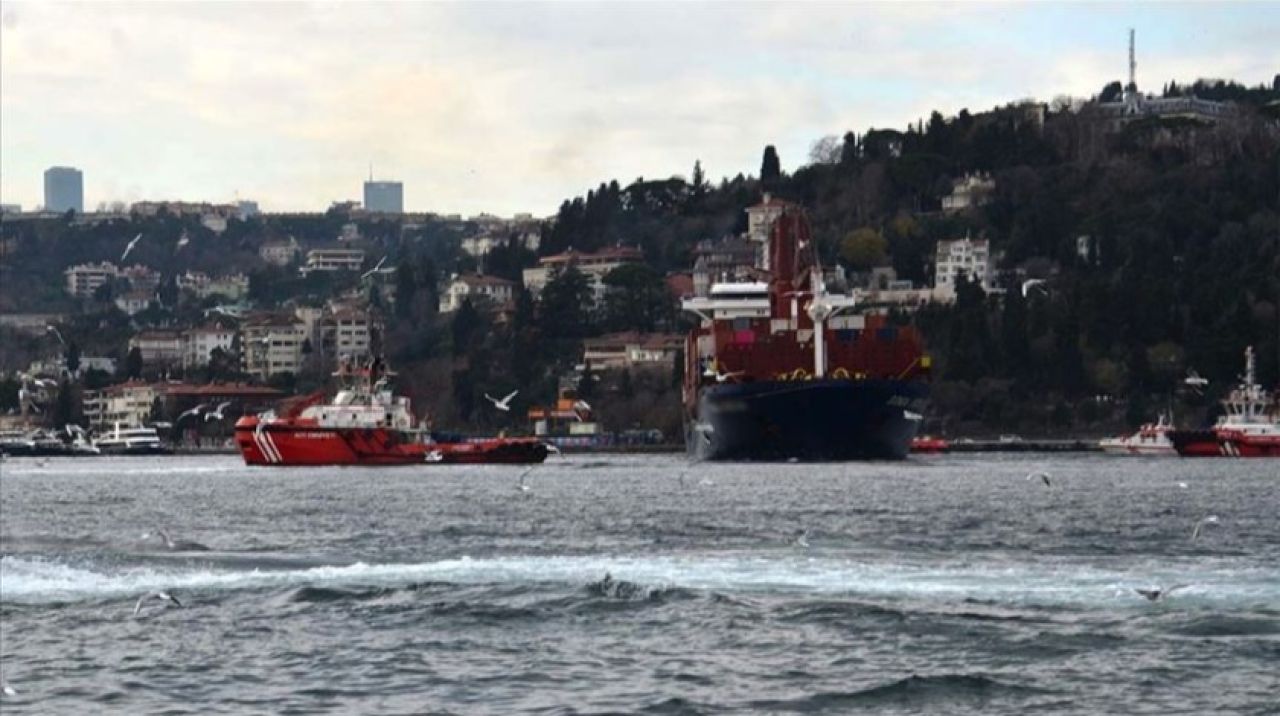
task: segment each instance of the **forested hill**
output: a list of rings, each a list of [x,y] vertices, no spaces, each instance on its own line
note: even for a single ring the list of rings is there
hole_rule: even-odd
[[[1255,345],[1264,384],[1280,383],[1280,314],[1280,76],[1271,88],[1200,82],[1189,87],[1166,85],[1163,96],[1231,100],[1234,110],[1216,121],[1184,116],[1149,117],[1121,123],[1104,115],[1096,103],[1015,104],[980,114],[934,115],[902,131],[876,130],[815,141],[808,165],[784,175],[772,147],[766,149],[760,175],[707,183],[699,165],[688,178],[605,184],[561,206],[556,222],[545,231],[542,253],[623,243],[638,245],[661,270],[688,267],[695,242],[744,229],[743,209],[767,191],[802,204],[810,215],[825,258],[858,269],[885,262],[919,285],[931,282],[932,256],[939,239],[988,238],[1012,289],[1003,298],[965,289],[954,307],[932,307],[916,315],[939,365],[934,407],[945,428],[1098,429],[1148,419],[1171,402],[1196,421],[1242,370],[1244,347]],[[959,213],[942,214],[939,204],[958,178],[976,172],[989,173],[996,183],[988,204]],[[1189,367],[1213,380],[1206,395],[1187,394],[1179,387]],[[1019,288],[1027,277],[1047,280],[1024,301]],[[1119,86],[1108,85],[1103,98],[1118,96]]]

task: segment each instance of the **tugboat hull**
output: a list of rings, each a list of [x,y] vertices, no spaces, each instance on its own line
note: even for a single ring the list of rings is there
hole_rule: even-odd
[[[696,417],[687,425],[686,442],[691,458],[705,460],[780,461],[784,460],[829,461],[878,459],[893,460],[906,458],[928,398],[928,384],[921,381],[880,380],[855,380],[770,381],[708,386],[700,390]]]

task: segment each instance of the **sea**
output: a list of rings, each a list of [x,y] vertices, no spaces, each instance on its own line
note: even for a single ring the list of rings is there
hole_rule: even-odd
[[[920,456],[898,463],[792,464],[692,464],[676,455],[556,457],[530,470],[513,466],[441,466],[394,468],[248,468],[235,456],[119,458],[8,459],[0,473],[0,714],[1275,714],[1280,713],[1280,461],[1109,457],[1092,453]],[[142,598],[161,589],[180,602]],[[1135,590],[1166,590],[1156,601]]]

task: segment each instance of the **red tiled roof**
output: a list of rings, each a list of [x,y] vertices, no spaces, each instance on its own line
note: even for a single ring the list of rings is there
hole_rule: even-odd
[[[228,397],[251,398],[274,398],[286,395],[281,391],[270,387],[249,385],[241,383],[228,383],[222,384],[215,383],[202,385],[180,384],[164,384],[158,388],[170,396],[181,397]]]
[[[605,248],[595,252],[589,253],[581,252],[571,249],[563,253],[544,257],[538,260],[543,265],[566,263],[588,260],[601,261],[607,261],[611,260],[622,261],[643,260],[643,253],[640,249],[633,247],[618,246]]]

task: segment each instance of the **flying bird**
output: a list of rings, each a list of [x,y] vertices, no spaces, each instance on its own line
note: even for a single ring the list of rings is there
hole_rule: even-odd
[[[1047,486],[1051,486],[1050,476],[1044,472],[1035,472],[1027,475],[1025,479],[1029,481],[1037,477]]]
[[[176,244],[175,250],[175,254],[179,251],[186,245],[190,242],[189,234],[184,230],[178,240]]]
[[[1134,588],[1135,592],[1148,600],[1153,602],[1158,601],[1170,595],[1176,590],[1187,588],[1190,585],[1184,584],[1178,584],[1165,589],[1157,586],[1151,589]]]
[[[533,467],[531,466],[521,472],[518,479],[517,490],[523,492],[527,492],[530,488],[525,481],[526,476],[532,471]]]
[[[8,696],[15,696],[18,694],[17,690],[10,686],[6,684],[2,688],[3,693]]]
[[[365,272],[360,276],[360,280],[367,278],[378,271],[386,260],[385,254],[377,263],[373,268]]]
[[[556,455],[562,454],[560,449],[553,443],[548,442],[543,444],[549,453],[558,454]]]
[[[219,403],[215,409],[206,413],[204,417],[206,422],[210,420],[216,420],[220,421],[224,419],[223,411],[232,404],[230,401]]]
[[[139,233],[128,243],[120,258],[120,262],[124,262],[126,258],[143,236],[143,234]]]
[[[190,409],[179,414],[175,420],[175,424],[191,414],[197,416],[203,411],[207,409],[207,404],[201,403]]]
[[[179,608],[183,606],[179,600],[167,592],[163,591],[155,591],[144,595],[138,599],[133,613],[136,617],[141,610],[144,603],[152,599],[169,602]]]
[[[1208,515],[1197,522],[1193,530],[1191,537],[1193,541],[1197,539],[1203,527],[1206,525],[1215,524],[1213,525],[1219,524],[1219,518],[1215,515]]]
[[[1044,279],[1030,279],[1023,282],[1021,289],[1022,296],[1025,298],[1028,296],[1031,289],[1039,287],[1042,292],[1047,292],[1047,288],[1044,287],[1045,281]]]
[[[809,548],[810,545],[807,538],[809,534],[809,529],[803,529],[795,541],[796,546],[803,548]]]
[[[485,398],[492,402],[495,408],[506,413],[510,411],[510,401],[518,394],[519,390],[515,390],[510,393],[500,400],[493,397],[486,393],[484,395]]]
[[[1193,369],[1189,368],[1186,376],[1183,381],[1185,385],[1189,386],[1198,390],[1203,388],[1207,385],[1209,381],[1201,376]]]

